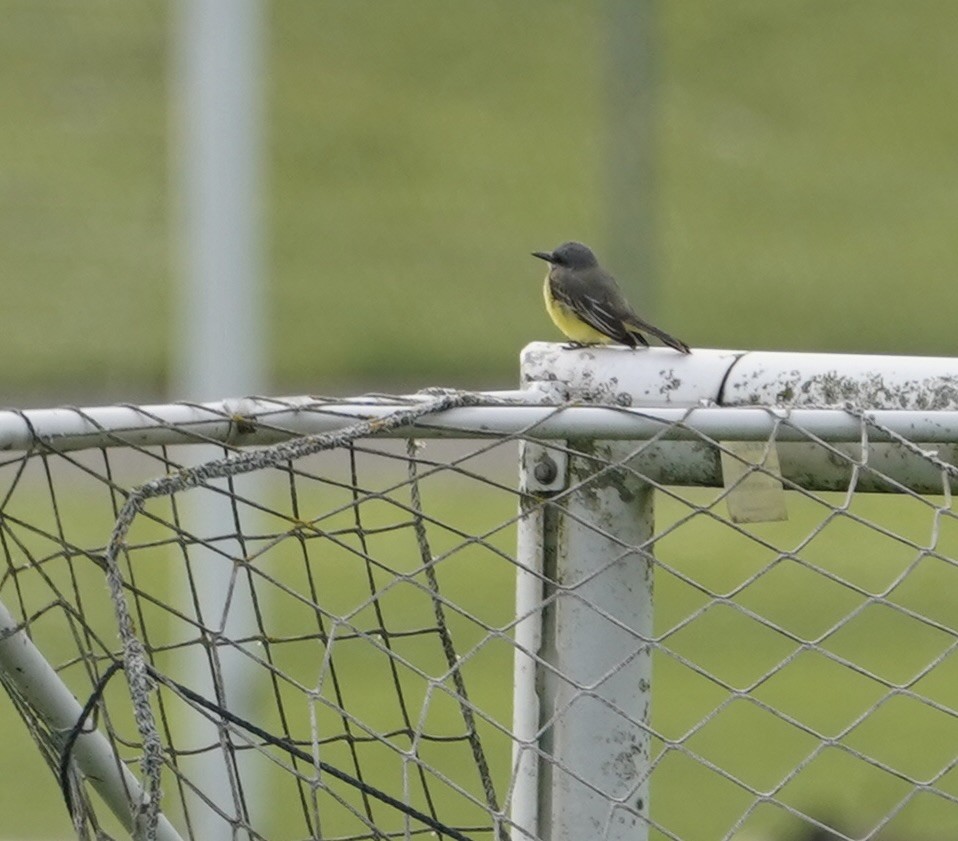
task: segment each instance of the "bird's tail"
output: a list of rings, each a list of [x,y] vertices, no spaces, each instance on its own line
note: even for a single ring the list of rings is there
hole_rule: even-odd
[[[656,327],[636,317],[629,321],[626,326],[635,328],[644,332],[652,334],[668,346],[683,354],[690,354],[691,350],[687,344]]]

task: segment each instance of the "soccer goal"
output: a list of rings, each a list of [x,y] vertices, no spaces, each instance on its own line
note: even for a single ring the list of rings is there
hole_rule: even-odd
[[[207,403],[0,412],[0,682],[19,717],[0,715],[7,737],[23,724],[52,773],[39,824],[59,811],[78,838],[197,839],[373,839],[425,837],[526,841],[747,839],[952,837],[958,830],[958,529],[951,496],[958,473],[958,360],[696,350],[689,358],[671,352],[533,344],[523,351],[520,390],[496,392],[426,391],[410,396],[255,398]]]

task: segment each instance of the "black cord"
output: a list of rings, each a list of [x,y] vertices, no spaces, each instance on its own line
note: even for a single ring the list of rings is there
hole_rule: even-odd
[[[76,741],[84,731],[83,726],[94,707],[101,698],[106,685],[113,675],[122,668],[122,662],[116,661],[110,666],[98,680],[90,696],[82,709],[81,713],[76,722],[71,728],[61,750],[58,771],[58,779],[70,818],[75,819],[75,810],[69,780],[70,757]]]
[[[321,760],[317,759],[285,738],[276,737],[254,724],[234,714],[183,685],[159,673],[147,664],[147,673],[156,681],[189,700],[258,737],[268,744],[278,748],[375,799],[418,821],[441,835],[460,841],[473,841],[470,837],[357,778]],[[75,808],[69,784],[70,757],[76,741],[83,732],[83,724],[101,697],[109,680],[122,668],[122,662],[114,662],[98,680],[77,721],[70,731],[64,743],[60,758],[58,778],[70,817],[75,818]]]

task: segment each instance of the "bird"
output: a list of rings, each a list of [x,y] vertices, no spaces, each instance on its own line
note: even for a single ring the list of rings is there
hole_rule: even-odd
[[[553,322],[570,340],[569,348],[600,344],[619,343],[633,348],[648,347],[649,343],[643,332],[655,336],[666,345],[683,354],[690,354],[691,350],[687,344],[641,319],[627,301],[613,275],[601,267],[594,253],[588,246],[576,241],[569,241],[560,245],[550,252],[534,251],[531,255],[547,262],[549,266],[543,289],[546,307]]]

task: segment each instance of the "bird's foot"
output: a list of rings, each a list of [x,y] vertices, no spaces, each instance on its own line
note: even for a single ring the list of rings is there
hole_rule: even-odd
[[[564,349],[570,349],[568,350],[587,348],[596,346],[596,343],[587,343],[581,342],[571,341],[561,346]]]

